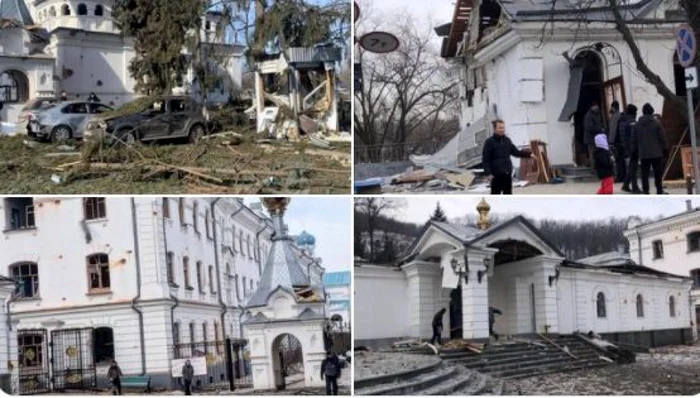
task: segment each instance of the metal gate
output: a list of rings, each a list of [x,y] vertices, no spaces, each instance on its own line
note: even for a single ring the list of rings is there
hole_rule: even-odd
[[[96,371],[93,354],[93,328],[85,328],[79,329],[56,330],[51,332],[51,362],[53,374],[52,381],[54,390],[77,389],[91,388],[96,386]]]
[[[173,344],[174,359],[190,359],[204,356],[206,363],[207,375],[194,375],[192,389],[200,391],[224,390],[226,389],[233,390],[252,386],[252,379],[249,361],[244,352],[244,348],[247,344],[247,340],[235,339],[225,339],[227,340],[186,343]],[[179,377],[175,377],[173,383],[176,388],[183,388],[183,380]]]
[[[46,330],[43,329],[39,330],[17,330],[18,346],[18,360],[19,364],[18,368],[19,376],[19,395],[48,393],[50,390],[49,365],[48,352],[48,338]]]

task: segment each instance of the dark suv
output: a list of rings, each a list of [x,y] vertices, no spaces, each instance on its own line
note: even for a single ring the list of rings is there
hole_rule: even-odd
[[[151,98],[140,111],[117,115],[112,113],[101,117],[97,117],[87,123],[84,135],[86,139],[103,138],[109,139],[114,138],[130,143],[138,141],[151,141],[189,137],[191,142],[196,142],[207,133],[207,123],[202,106],[189,97],[179,96],[163,96]]]

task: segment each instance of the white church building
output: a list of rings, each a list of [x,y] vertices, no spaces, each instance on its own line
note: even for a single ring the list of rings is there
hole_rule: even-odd
[[[113,0],[0,0],[0,101],[4,102],[4,108],[0,113],[0,120],[10,125],[16,124],[22,108],[27,101],[38,98],[56,97],[65,91],[70,99],[87,98],[93,91],[104,103],[118,106],[135,98],[134,80],[130,75],[128,68],[135,55],[132,40],[122,36],[112,17]],[[206,16],[202,36],[204,42],[222,56],[223,62],[215,67],[222,78],[221,84],[207,95],[210,102],[222,102],[227,100],[231,92],[241,88],[244,46],[237,44],[226,44],[214,34],[221,19],[221,15],[210,11]],[[190,70],[182,87],[178,88],[176,94],[199,95],[199,85]]]
[[[260,203],[247,206],[240,198],[143,197],[41,197],[5,197],[0,202],[0,224],[4,225],[0,244],[0,282],[7,278],[17,282],[8,296],[0,283],[0,298],[3,303],[1,337],[7,333],[4,325],[10,325],[18,353],[4,337],[0,346],[0,381],[7,372],[6,365],[18,372],[20,393],[37,393],[74,387],[104,386],[106,370],[112,358],[117,361],[125,375],[149,375],[152,387],[178,387],[170,366],[178,350],[206,342],[216,343],[229,337],[250,352],[254,372],[262,360],[255,345],[248,344],[252,336],[242,331],[257,314],[247,310],[247,305],[260,291],[276,285],[266,277],[269,266],[279,255],[275,248],[283,224],[276,224],[264,214]],[[288,245],[284,254],[288,261],[294,261],[306,278],[320,283],[323,271],[320,263],[295,246]],[[207,367],[223,361],[224,352],[217,348],[206,353]],[[236,374],[249,373],[248,366],[243,359],[248,353],[236,351]],[[201,378],[204,385],[220,381],[218,376]]]
[[[402,260],[396,264],[386,265],[356,263],[354,273],[355,302],[354,333],[355,345],[381,346],[403,338],[431,339],[431,318],[442,308],[447,309],[443,337],[485,341],[489,340],[489,307],[500,309],[504,315],[496,317],[494,329],[500,336],[528,336],[536,333],[565,334],[595,332],[616,341],[651,346],[689,342],[694,339],[691,324],[690,293],[692,282],[688,277],[660,271],[629,261],[622,264],[609,265],[569,260],[523,217],[519,216],[492,227],[488,219],[489,205],[482,201],[477,208],[481,216],[479,229],[432,221],[426,225]]]
[[[632,53],[615,26],[613,14],[606,7],[607,1],[599,0],[583,2],[571,0],[557,1],[553,10],[550,2],[508,1],[500,0],[457,0],[452,21],[435,29],[437,35],[443,38],[441,56],[452,64],[454,75],[458,76],[460,132],[427,162],[478,164],[481,160],[481,151],[484,140],[492,133],[490,122],[498,118],[505,121],[508,134],[516,146],[529,146],[531,139],[546,142],[549,159],[553,165],[580,164],[586,152],[583,146],[583,117],[594,101],[600,104],[606,125],[612,100],[620,101],[622,111],[627,104],[634,103],[640,110],[643,103],[650,103],[660,115],[664,112],[663,99],[637,69]],[[651,0],[620,1],[623,17],[631,28],[644,61],[671,90],[682,96],[686,95],[683,70],[675,59],[674,27],[684,21],[677,1]]]

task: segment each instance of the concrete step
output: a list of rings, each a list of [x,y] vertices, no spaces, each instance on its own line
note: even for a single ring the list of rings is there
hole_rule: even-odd
[[[570,361],[543,366],[541,365],[536,365],[502,371],[490,374],[491,376],[506,379],[513,379],[530,377],[538,375],[565,372],[583,369],[602,367],[608,365],[608,363],[600,360],[581,360],[577,361]]]
[[[473,383],[476,378],[482,376],[475,372],[464,369],[458,369],[450,379],[443,383],[438,384],[430,388],[415,392],[411,395],[449,395],[463,388],[469,384]]]
[[[450,363],[460,364],[471,369],[480,369],[493,367],[501,365],[509,365],[514,363],[519,364],[538,361],[555,360],[574,360],[573,358],[562,352],[557,353],[552,353],[537,355],[522,356],[515,358],[502,358],[493,360],[489,358],[482,358],[481,360],[463,361],[455,361]],[[598,354],[589,352],[585,353],[573,354],[579,359],[594,359],[598,358]]]
[[[451,395],[469,396],[480,395],[487,385],[487,378],[485,375],[474,372],[476,376],[469,385],[464,386],[461,390],[456,391]]]
[[[436,370],[421,374],[408,380],[403,380],[393,383],[388,383],[354,390],[357,395],[409,395],[415,392],[427,389],[431,387],[442,383],[450,379],[455,375],[457,368],[453,366],[443,366]]]
[[[561,356],[548,356],[537,358],[525,358],[521,360],[497,363],[493,364],[486,362],[486,363],[471,365],[464,365],[471,369],[487,374],[492,374],[509,371],[515,369],[560,366],[566,366],[571,363],[581,361],[589,361],[598,360],[597,356],[580,357],[579,359],[574,359],[566,355]]]

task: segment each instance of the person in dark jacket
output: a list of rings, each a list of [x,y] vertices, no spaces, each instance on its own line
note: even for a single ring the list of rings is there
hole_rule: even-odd
[[[601,187],[598,189],[597,194],[614,194],[614,168],[611,154],[609,150],[609,146],[606,134],[602,133],[594,138],[596,146],[594,154],[594,161],[596,173],[601,182]]]
[[[498,309],[493,307],[489,307],[489,332],[491,336],[498,340],[499,336],[494,330],[493,327],[495,323],[495,315],[502,315],[502,311]]]
[[[623,183],[626,176],[626,166],[625,161],[626,155],[620,132],[620,122],[622,118],[622,114],[620,112],[620,103],[616,100],[611,103],[610,124],[609,134],[607,142],[610,144],[610,150],[614,157],[616,166],[615,179],[615,183]]]
[[[662,183],[662,177],[664,160],[668,155],[668,147],[665,134],[660,123],[654,116],[654,108],[647,102],[642,109],[643,116],[639,120],[636,126],[638,145],[639,157],[641,161],[642,187],[644,194],[649,194],[649,178],[650,168],[653,168],[656,191],[657,194],[664,194]]]
[[[113,395],[122,395],[121,376],[122,378],[123,374],[120,368],[115,360],[113,360],[108,370],[107,374],[110,381],[113,387]]]
[[[431,344],[433,344],[437,341],[438,345],[442,345],[442,340],[441,336],[443,328],[443,317],[446,312],[446,308],[443,308],[435,314],[432,323],[432,327],[433,335],[431,339]]]
[[[326,351],[326,357],[321,364],[321,380],[326,380],[326,395],[338,395],[338,380],[341,376],[341,364],[339,358],[335,354],[330,351]]]
[[[191,386],[192,386],[192,382],[194,375],[194,369],[191,364],[190,360],[186,360],[185,364],[182,369],[182,376],[184,383],[185,395],[192,395]]]
[[[61,91],[60,100],[62,102],[64,102],[68,101],[68,97],[66,92],[64,90],[62,93]]]
[[[100,102],[100,100],[96,95],[94,92],[91,92],[88,97],[87,101],[90,102]]]
[[[594,137],[604,130],[603,127],[601,112],[598,103],[593,103],[584,117],[584,142],[587,146],[588,150],[590,165],[593,165],[593,155],[595,147]]]
[[[523,158],[532,156],[530,152],[518,150],[509,138],[505,134],[505,122],[499,119],[492,122],[494,133],[484,144],[482,160],[484,171],[490,182],[492,195],[504,194],[508,195],[512,194],[512,180],[513,166],[511,160],[511,156]]]
[[[638,184],[637,173],[639,160],[637,142],[636,123],[638,108],[632,104],[628,104],[622,117],[618,128],[625,151],[627,167],[627,173],[623,182],[622,191],[638,194],[642,193]]]

